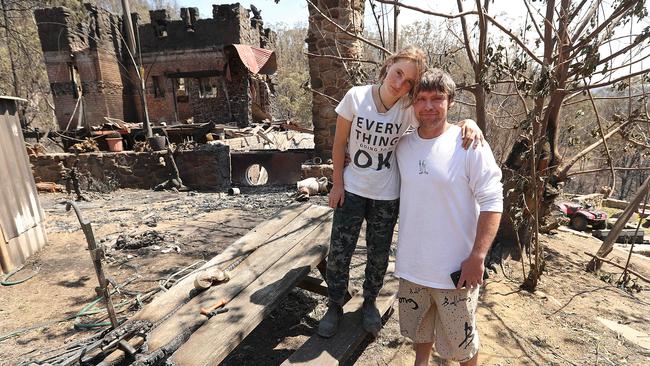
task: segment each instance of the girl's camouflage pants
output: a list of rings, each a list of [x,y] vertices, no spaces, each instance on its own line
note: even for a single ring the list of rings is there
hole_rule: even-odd
[[[399,208],[399,199],[393,200],[372,200],[346,191],[343,206],[335,209],[332,228],[330,247],[327,262],[327,276],[329,302],[343,305],[348,287],[349,277],[349,269],[352,255],[355,249],[363,220],[366,219],[366,235],[367,257],[363,287],[364,298],[374,301],[383,285],[383,280],[387,269],[390,249],[394,228],[397,220]]]

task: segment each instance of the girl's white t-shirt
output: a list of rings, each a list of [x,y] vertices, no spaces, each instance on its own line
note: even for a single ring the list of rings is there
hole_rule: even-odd
[[[405,107],[408,102],[408,96],[403,97],[389,110],[385,113],[380,113],[377,109],[372,96],[372,85],[352,87],[346,94],[335,110],[342,117],[352,122],[348,143],[348,153],[352,162],[343,170],[344,186],[345,190],[363,197],[379,200],[393,200],[399,198],[400,180],[396,162],[395,151],[398,140],[415,120],[412,106]]]

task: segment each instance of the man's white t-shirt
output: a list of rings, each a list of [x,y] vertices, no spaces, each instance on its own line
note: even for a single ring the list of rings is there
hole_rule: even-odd
[[[474,244],[479,211],[503,212],[503,201],[501,172],[487,143],[481,147],[464,150],[460,136],[461,128],[451,124],[444,133],[434,139],[422,139],[416,131],[403,137],[398,145],[396,153],[401,179],[399,233],[395,276],[431,288],[450,289],[455,288],[450,278],[450,274],[460,269],[461,263],[469,256]]]
[[[396,166],[395,149],[400,138],[414,120],[413,107],[404,108],[408,102],[408,96],[401,98],[387,113],[379,113],[372,97],[372,85],[352,87],[336,108],[336,112],[342,117],[352,122],[348,144],[348,153],[352,162],[343,170],[344,190],[370,199],[383,200],[393,200],[399,198],[399,173]]]

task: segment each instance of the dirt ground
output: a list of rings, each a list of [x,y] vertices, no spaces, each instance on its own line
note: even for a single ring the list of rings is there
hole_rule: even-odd
[[[518,289],[522,279],[521,263],[507,260],[487,282],[482,291],[478,316],[481,341],[480,365],[650,365],[650,294],[648,284],[639,281],[635,291],[627,291],[614,286],[622,270],[606,264],[599,275],[585,273],[584,267],[589,257],[582,252],[595,252],[600,245],[599,240],[561,231],[556,234],[540,237],[546,247],[546,272],[535,295]],[[138,307],[138,300],[147,303],[146,294],[156,292],[165,284],[170,285],[190,269],[211,258],[263,220],[270,218],[277,209],[291,202],[292,188],[244,189],[240,196],[228,196],[222,193],[180,193],[122,190],[109,194],[91,194],[92,201],[79,204],[85,218],[92,222],[96,239],[107,248],[106,271],[122,291],[114,298],[121,319],[132,315]],[[47,217],[48,245],[30,259],[24,268],[10,280],[17,280],[37,271],[33,278],[21,284],[0,287],[0,365],[15,365],[32,360],[44,360],[44,352],[90,336],[102,329],[90,325],[102,321],[96,315],[82,316],[75,320],[75,315],[95,299],[96,277],[77,218],[59,203],[67,197],[62,194],[45,194],[40,197]],[[280,305],[222,364],[227,365],[276,365],[281,363],[313,333],[326,309],[324,297],[296,288]],[[361,365],[412,365],[414,357],[410,342],[400,335],[397,315],[393,314],[376,340],[367,339],[359,350],[345,363]],[[362,241],[353,258],[352,287],[361,288],[365,250]],[[650,258],[634,254],[631,261],[633,269],[650,278]],[[625,264],[627,252],[617,248],[608,258]],[[312,201],[325,205],[325,197],[315,197]],[[447,365],[433,355],[432,364]],[[134,249],[115,249],[116,242]]]

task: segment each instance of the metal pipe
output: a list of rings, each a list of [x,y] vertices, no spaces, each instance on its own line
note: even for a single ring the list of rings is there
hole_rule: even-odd
[[[131,51],[133,61],[136,74],[140,80],[139,88],[144,117],[143,124],[143,129],[145,132],[147,139],[153,136],[149,118],[148,109],[146,98],[146,83],[142,62],[141,56],[138,56],[138,61],[137,64],[135,58],[136,44],[135,35],[132,22],[130,8],[128,0],[122,0],[123,16],[127,34],[126,36],[127,46]],[[140,52],[138,48],[138,55],[140,55]]]

